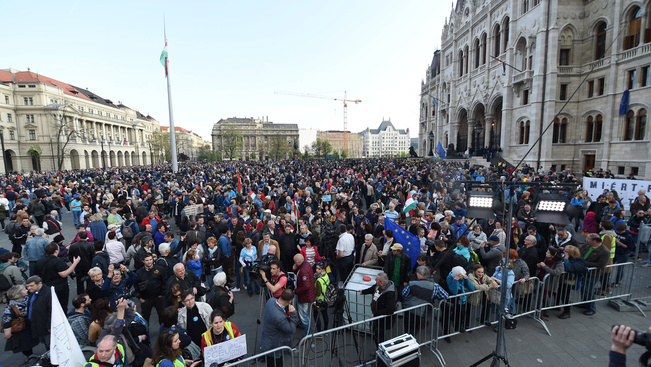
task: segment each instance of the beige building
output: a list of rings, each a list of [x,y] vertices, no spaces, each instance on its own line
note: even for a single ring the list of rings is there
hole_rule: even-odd
[[[159,123],[152,116],[145,116],[137,110],[112,101],[87,90],[33,72],[5,69],[0,71],[0,131],[4,145],[4,160],[0,163],[3,171],[40,171],[97,168],[151,164],[151,157],[147,142],[152,133],[159,129]]]
[[[421,85],[419,137],[419,155],[428,155],[439,141],[445,148],[461,153],[479,147],[493,145],[501,147],[505,159],[515,164],[525,156],[524,163],[556,169],[571,168],[574,172],[596,168],[609,169],[620,178],[630,175],[651,178],[650,132],[646,121],[651,99],[651,3],[631,0],[596,1],[592,0],[545,1],[539,0],[495,0],[482,2],[457,0],[443,27],[440,50],[436,50]],[[628,107],[619,112],[623,94],[628,90],[630,94]],[[542,135],[541,142],[525,157],[526,153]]]
[[[394,157],[408,154],[410,145],[410,134],[409,129],[396,129],[390,120],[383,120],[377,129],[368,128],[360,133],[363,139],[362,154],[364,158]]]
[[[204,141],[203,138],[193,131],[185,129],[181,127],[175,126],[175,137],[178,154],[184,153],[190,160],[196,160],[199,154],[200,148],[206,145],[210,145],[210,142]],[[160,131],[165,132],[169,131],[169,126],[160,126]]]
[[[337,152],[341,155],[344,150],[344,131],[319,131],[317,134],[317,139],[328,141],[331,144],[332,152]],[[348,146],[347,158],[362,158],[362,134],[347,132]]]
[[[275,142],[282,143],[284,159],[292,157],[294,151],[298,151],[300,148],[298,124],[277,124],[264,119],[244,118],[233,117],[233,118],[222,119],[215,123],[211,132],[213,150],[220,152],[224,158],[226,157],[224,148],[229,144],[225,142],[225,134],[228,135],[228,130],[232,129],[241,135],[241,148],[236,154],[236,159],[268,159],[274,155],[273,148]]]

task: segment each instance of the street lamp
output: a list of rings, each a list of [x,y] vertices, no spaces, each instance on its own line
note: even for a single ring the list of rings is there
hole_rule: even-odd
[[[480,136],[483,129],[480,121],[478,121],[475,123],[474,130],[476,134],[475,149],[475,151],[478,153],[480,150]]]
[[[491,147],[495,145],[494,138],[494,132],[495,122],[493,121],[491,125],[489,147]]]
[[[152,146],[151,142],[148,142],[150,153],[150,160],[152,171],[153,169],[153,159]]]
[[[100,139],[101,145],[102,163],[103,169],[106,169],[105,155],[104,146],[105,139],[103,133],[100,133],[100,135],[101,141]]]
[[[433,151],[434,148],[433,147],[434,134],[433,131],[430,131],[428,137],[429,135],[430,145],[430,150],[428,155],[431,157],[433,157],[434,156]]]

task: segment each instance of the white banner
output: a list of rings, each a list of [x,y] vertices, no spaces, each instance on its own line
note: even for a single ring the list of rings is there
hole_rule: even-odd
[[[59,302],[54,287],[51,287],[52,309],[50,335],[50,357],[52,365],[57,365],[61,367],[74,367],[83,366],[86,362],[85,358],[82,352],[75,336]]]
[[[246,335],[241,335],[241,336],[205,348],[204,350],[205,366],[210,366],[214,363],[220,364],[245,355],[247,352]]]
[[[651,192],[651,181],[619,179],[608,179],[584,177],[583,180],[583,186],[591,198],[596,201],[597,197],[602,194],[606,190],[615,190],[618,194],[622,202],[624,209],[629,210],[630,206],[638,196],[638,191],[642,189],[648,193]]]

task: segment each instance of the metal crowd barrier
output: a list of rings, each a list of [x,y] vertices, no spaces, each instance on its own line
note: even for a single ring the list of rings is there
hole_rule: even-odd
[[[328,330],[318,332],[303,338],[298,345],[299,366],[308,366],[313,367],[337,365],[344,366],[369,364],[375,361],[378,343],[406,333],[412,334],[421,346],[431,351],[443,365],[442,355],[432,345],[435,333],[436,308],[432,304],[428,303],[396,311],[393,315],[382,316],[355,322]]]
[[[248,357],[239,361],[234,362],[227,365],[230,366],[266,366],[271,365],[273,358],[274,360],[277,352],[282,362],[281,366],[288,367],[295,367],[294,353],[294,349],[287,346],[283,346],[271,350]]]
[[[548,334],[552,335],[542,319],[542,312],[561,307],[568,307],[606,300],[619,299],[629,300],[631,293],[635,264],[631,262],[608,265],[604,269],[594,268],[589,268],[588,273],[583,275],[575,275],[567,272],[558,277],[553,277],[549,274],[545,275],[538,292],[539,306],[535,315],[535,320],[542,324]],[[637,305],[633,304],[640,312],[644,315],[643,311]]]

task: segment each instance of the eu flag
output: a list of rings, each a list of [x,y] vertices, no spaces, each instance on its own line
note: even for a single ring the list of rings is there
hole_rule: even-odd
[[[410,256],[411,260],[411,266],[412,268],[416,265],[417,257],[420,253],[420,242],[417,236],[412,234],[408,230],[404,229],[398,225],[392,220],[386,219],[385,222],[385,229],[392,231],[394,236],[395,241],[403,246],[403,252]]]
[[[619,113],[620,116],[625,115],[628,113],[629,103],[630,93],[628,89],[623,92],[620,104]]]

